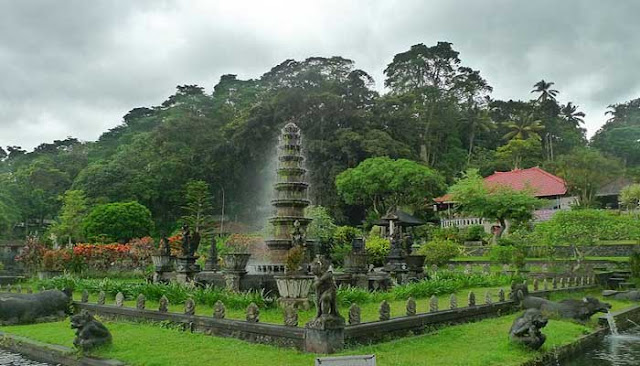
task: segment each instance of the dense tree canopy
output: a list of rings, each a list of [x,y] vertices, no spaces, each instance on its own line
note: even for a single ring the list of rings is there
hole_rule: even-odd
[[[157,105],[137,107],[125,114],[120,124],[102,134],[97,142],[83,142],[71,137],[42,144],[28,152],[18,146],[0,147],[0,229],[24,228],[28,232],[43,231],[48,223],[65,221],[62,198],[67,190],[84,191],[88,210],[95,205],[117,202],[137,201],[150,210],[158,234],[176,231],[185,213],[185,185],[191,181],[201,181],[208,185],[211,206],[218,208],[225,196],[225,213],[232,218],[259,227],[269,213],[269,196],[277,134],[285,123],[292,120],[302,128],[312,203],[325,207],[338,224],[359,224],[375,201],[337,191],[336,176],[372,158],[386,166],[391,160],[402,166],[401,175],[394,181],[396,193],[374,212],[396,203],[419,202],[419,194],[433,195],[439,188],[424,192],[424,184],[442,188],[443,182],[451,183],[467,168],[477,168],[484,176],[499,170],[540,165],[553,166],[587,144],[582,126],[584,115],[573,102],[560,103],[561,87],[548,80],[533,81],[532,100],[524,101],[490,99],[492,88],[479,71],[470,68],[451,42],[439,42],[434,45],[417,44],[391,58],[384,72],[386,91],[382,96],[376,91],[372,77],[343,57],[313,57],[302,60],[285,60],[256,79],[241,80],[235,75],[223,75],[213,88],[191,85],[179,85],[175,92]],[[611,105],[611,118],[591,141],[591,147],[617,157],[630,169],[640,164],[640,101]],[[369,166],[374,173],[371,182],[381,180],[379,167]],[[14,235],[25,235],[24,231],[14,229]],[[426,178],[427,182],[415,181],[416,177]],[[414,183],[423,188],[413,191]]]
[[[439,173],[417,162],[405,159],[394,160],[387,157],[368,158],[356,167],[348,169],[338,175],[336,179],[336,185],[340,196],[349,204],[361,204],[372,210],[378,218],[383,215],[391,208],[401,206],[408,206],[419,208],[425,204],[425,200],[429,200],[436,197],[444,191],[444,179]]]

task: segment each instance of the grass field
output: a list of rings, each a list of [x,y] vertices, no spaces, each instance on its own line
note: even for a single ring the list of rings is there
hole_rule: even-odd
[[[375,354],[379,365],[389,366],[436,365],[517,365],[557,346],[567,344],[592,330],[596,325],[596,316],[585,325],[564,320],[552,319],[543,331],[547,336],[547,342],[540,352],[529,351],[510,343],[507,332],[518,313],[493,319],[443,328],[429,334],[403,338],[379,344],[359,346],[345,350],[341,355],[364,354]],[[313,365],[315,355],[301,353],[295,350],[248,343],[235,339],[214,337],[189,333],[148,323],[104,322],[113,334],[114,342],[112,346],[94,351],[93,356],[118,359],[132,365],[164,366],[208,364],[265,366],[278,365]],[[0,331],[19,335],[43,342],[71,347],[74,335],[67,321],[30,325],[0,327]],[[578,298],[588,295],[597,295],[598,291],[591,291],[556,295],[555,299],[571,297]],[[611,303],[614,311],[629,307],[629,302],[606,300]],[[394,304],[398,307],[405,304]]]

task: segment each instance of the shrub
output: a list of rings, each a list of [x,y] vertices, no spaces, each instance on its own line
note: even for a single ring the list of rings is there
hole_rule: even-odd
[[[460,254],[460,249],[457,243],[450,240],[433,240],[420,247],[418,254],[426,256],[426,264],[435,264],[439,266],[446,264],[450,260]]]
[[[41,268],[43,258],[46,248],[37,238],[33,236],[29,236],[26,241],[25,246],[21,250],[19,254],[16,258],[16,261],[21,262],[27,271],[34,272]]]
[[[130,202],[121,202],[105,204],[96,206],[87,217],[84,223],[84,229],[86,237],[95,242],[99,240],[111,241],[126,242],[133,238],[148,236],[153,228],[153,223],[150,211],[144,206],[134,201]]]
[[[492,261],[497,262],[501,264],[510,264],[516,250],[515,246],[509,245],[497,245],[490,248],[489,256]]]
[[[513,245],[496,245],[491,248],[489,254],[490,260],[503,264],[513,264],[517,268],[523,268],[525,264],[525,251],[520,247]]]
[[[630,257],[629,264],[631,272],[631,276],[636,279],[640,279],[640,252],[633,252]]]
[[[249,253],[251,248],[255,247],[262,239],[261,237],[256,235],[242,234],[236,234],[229,235],[225,241],[220,253],[221,255],[231,253]]]
[[[547,245],[591,245],[595,244],[597,240],[627,240],[631,239],[636,240],[640,239],[640,220],[630,215],[621,215],[617,213],[609,211],[594,209],[582,209],[578,210],[562,211],[558,212],[548,221],[537,225],[534,230],[533,236],[539,238],[539,243]]]
[[[431,235],[431,241],[451,241],[460,244],[463,240],[462,236],[458,227],[451,227],[443,228],[437,227],[432,230]]]
[[[370,236],[365,243],[365,248],[367,256],[369,262],[375,266],[383,266],[388,255],[390,250],[390,240],[377,236]]]
[[[65,268],[65,264],[69,262],[71,258],[71,251],[64,249],[56,249],[52,250],[45,250],[42,261],[42,268],[47,271],[63,271]]]
[[[467,228],[462,232],[464,241],[479,241],[483,240],[484,237],[486,233],[485,234],[484,226],[480,225],[472,225]]]
[[[333,245],[331,249],[331,259],[334,265],[340,266],[344,263],[344,258],[351,250],[351,244],[353,240],[361,234],[360,230],[354,227],[348,226],[341,226],[336,228],[333,235]]]

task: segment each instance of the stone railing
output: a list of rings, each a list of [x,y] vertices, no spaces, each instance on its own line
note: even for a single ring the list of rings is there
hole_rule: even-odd
[[[146,308],[146,298],[142,295],[137,296],[136,307],[124,307],[124,297],[122,293],[117,294],[113,305],[106,305],[106,296],[104,292],[99,293],[97,303],[88,303],[89,294],[85,290],[80,301],[74,301],[75,311],[86,310],[106,318],[136,321],[168,322],[181,326],[184,330],[218,336],[238,338],[249,342],[296,348],[303,351],[308,349],[308,327],[300,327],[298,323],[298,311],[293,307],[287,307],[283,313],[283,324],[260,323],[260,309],[253,303],[248,306],[246,313],[246,320],[227,319],[225,305],[219,301],[214,305],[212,316],[195,315],[196,305],[191,298],[184,305],[184,313],[168,312],[168,301],[164,296],[159,302],[158,310],[150,310]],[[517,310],[516,303],[507,298],[503,289],[495,293],[488,291],[484,293],[484,298],[476,300],[475,292],[470,291],[464,305],[459,307],[455,293],[450,296],[448,309],[439,310],[438,298],[434,296],[427,300],[429,311],[424,313],[418,313],[418,303],[410,298],[407,303],[405,316],[392,318],[389,304],[385,300],[381,303],[379,311],[380,316],[378,321],[360,323],[360,308],[354,304],[348,311],[348,325],[344,330],[344,343],[377,341],[393,336],[405,336],[407,332],[418,333],[437,327],[480,320],[485,318],[500,316]],[[593,277],[578,279],[569,279],[551,283],[534,281],[532,294],[538,296],[546,296],[552,293],[562,291],[576,291],[593,287]]]
[[[484,225],[485,221],[483,218],[469,217],[464,218],[441,219],[441,228],[453,227],[457,227],[462,228],[477,225]]]
[[[428,301],[429,312],[417,313],[415,301],[411,299],[407,301],[407,312],[405,316],[391,318],[388,306],[384,301],[380,306],[380,321],[353,324],[350,313],[350,325],[345,328],[345,341],[349,343],[367,343],[383,341],[391,338],[404,336],[408,333],[415,334],[423,333],[435,328],[457,324],[478,321],[486,318],[497,317],[517,311],[519,307],[515,301],[506,298],[502,289],[498,294],[498,301],[493,303],[493,297],[489,292],[485,293],[484,304],[480,305],[476,304],[476,295],[472,291],[468,294],[466,306],[459,308],[457,298],[452,294],[448,309],[438,310],[438,299],[434,296]],[[530,292],[531,296],[546,297],[553,293],[580,291],[594,287],[594,280],[591,278],[582,280],[582,285],[578,279],[577,285],[567,280],[555,285],[553,289],[546,288],[538,290],[538,284],[534,282],[534,291]]]

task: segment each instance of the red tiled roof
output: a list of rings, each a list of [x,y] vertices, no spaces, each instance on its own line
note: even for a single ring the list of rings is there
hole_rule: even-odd
[[[566,194],[567,190],[565,181],[561,178],[551,174],[537,167],[526,169],[519,169],[507,172],[496,172],[492,175],[485,178],[484,181],[489,186],[497,186],[499,185],[508,186],[516,190],[522,190],[526,188],[532,189],[536,197],[542,197],[557,196]],[[450,202],[452,198],[450,194],[433,199],[437,202]]]

